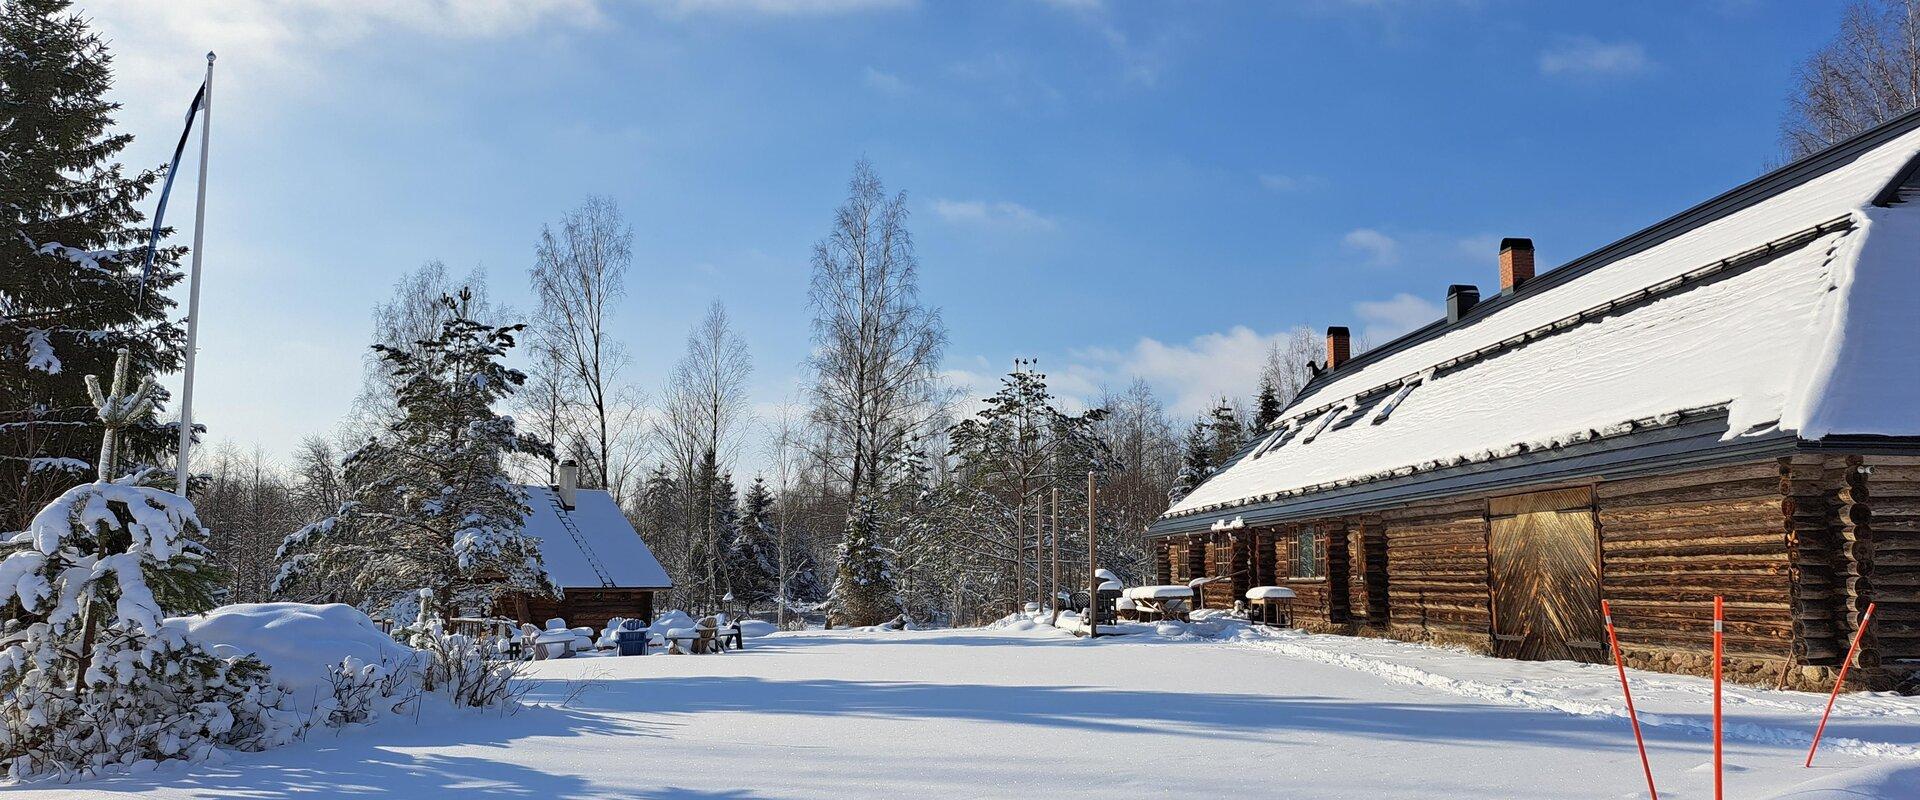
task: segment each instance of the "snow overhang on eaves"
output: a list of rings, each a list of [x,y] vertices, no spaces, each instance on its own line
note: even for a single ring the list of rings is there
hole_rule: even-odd
[[[1487,493],[1518,487],[1584,479],[1614,479],[1695,469],[1785,455],[1801,445],[1791,433],[1776,431],[1767,435],[1722,439],[1727,430],[1725,408],[1697,409],[1661,425],[1658,420],[1643,420],[1629,433],[1481,461],[1424,470],[1410,470],[1332,485],[1313,487],[1228,508],[1204,509],[1176,517],[1162,517],[1147,527],[1149,538],[1205,532],[1220,519],[1240,519],[1246,527],[1375,511],[1416,502]]]

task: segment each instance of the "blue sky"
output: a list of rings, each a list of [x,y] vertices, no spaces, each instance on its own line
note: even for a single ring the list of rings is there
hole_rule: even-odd
[[[809,329],[805,295],[810,245],[826,233],[853,161],[863,156],[911,200],[926,300],[944,311],[954,379],[986,385],[1017,356],[1037,357],[1065,395],[1083,399],[1143,376],[1184,416],[1223,391],[1248,392],[1265,342],[1295,326],[1349,325],[1375,343],[1437,316],[1448,283],[1496,284],[1495,247],[1500,236],[1533,236],[1543,266],[1559,264],[1747,179],[1779,159],[1778,123],[1799,62],[1835,31],[1838,2],[1629,2],[1594,4],[1374,0],[1171,4],[1078,0],[931,3],[924,0],[585,0],[185,2],[83,1],[80,5],[115,42],[133,164],[161,162],[209,49],[219,51],[197,416],[222,438],[284,455],[302,435],[331,432],[356,392],[372,307],[400,274],[436,257],[458,271],[483,267],[498,300],[529,308],[525,276],[539,229],[591,193],[615,197],[636,229],[635,260],[616,328],[634,354],[628,378],[653,395],[709,301],[725,300],[755,358],[754,402],[774,408],[800,385]],[[170,221],[187,230],[192,204],[180,201]]]

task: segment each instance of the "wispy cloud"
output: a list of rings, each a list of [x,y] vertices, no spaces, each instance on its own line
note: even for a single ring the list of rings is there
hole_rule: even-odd
[[[1296,332],[1287,330],[1262,333],[1245,326],[1235,326],[1227,330],[1200,335],[1183,342],[1167,342],[1144,336],[1127,349],[1096,348],[1072,352],[1072,361],[1064,366],[1047,369],[1051,385],[1062,395],[1086,403],[1097,402],[1100,389],[1123,387],[1137,378],[1148,382],[1167,402],[1168,410],[1177,416],[1198,415],[1212,406],[1219,398],[1242,399],[1256,388],[1270,348],[1284,345]]]
[[[1360,228],[1349,232],[1343,237],[1342,244],[1347,248],[1363,254],[1370,265],[1380,266],[1389,265],[1397,262],[1399,258],[1399,246],[1395,239],[1375,229],[1369,228]]]
[[[326,58],[382,34],[445,40],[483,40],[507,38],[557,28],[590,29],[606,23],[601,0],[512,0],[392,2],[388,0],[233,0],[217,3],[155,2],[148,0],[92,0],[85,11],[113,45],[116,96],[141,100],[127,104],[131,112],[160,114],[169,129],[178,122],[176,105],[145,102],[152,97],[187,97],[199,82],[207,50],[218,52],[222,63],[245,68],[247,79],[223,83],[224,102],[256,110],[291,91],[327,82]]]
[[[1577,36],[1564,38],[1554,46],[1541,52],[1538,61],[1540,73],[1548,75],[1576,75],[1595,76],[1635,74],[1646,70],[1653,65],[1642,44],[1635,42],[1604,42],[1589,36]]]
[[[877,69],[870,66],[865,68],[863,80],[867,87],[882,94],[890,96],[902,96],[909,93],[913,89],[907,81],[895,74]]]
[[[961,201],[941,198],[934,201],[933,208],[938,216],[949,223],[1012,231],[1050,231],[1058,228],[1055,221],[1023,205],[1008,201]]]
[[[800,16],[827,16],[870,11],[908,8],[916,5],[915,0],[650,0],[649,4],[673,16],[718,15],[795,17]]]
[[[1356,302],[1353,306],[1354,314],[1363,323],[1362,335],[1368,346],[1377,346],[1444,316],[1444,310],[1438,303],[1407,293],[1400,293],[1384,300]]]
[[[1278,192],[1288,192],[1302,190],[1317,185],[1320,180],[1311,176],[1292,175],[1277,173],[1262,173],[1256,176],[1261,186],[1268,190]]]

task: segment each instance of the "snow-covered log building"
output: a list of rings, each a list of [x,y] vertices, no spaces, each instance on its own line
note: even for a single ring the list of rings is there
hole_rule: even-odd
[[[523,532],[538,541],[548,577],[563,590],[559,599],[512,594],[501,600],[495,611],[502,616],[537,625],[557,616],[572,626],[604,627],[612,617],[653,619],[655,593],[670,590],[672,581],[608,491],[577,488],[577,470],[570,461],[560,468],[558,486],[524,485],[530,509]]]
[[[1455,643],[1518,658],[1609,659],[1599,602],[1608,599],[1629,665],[1694,673],[1708,668],[1713,597],[1726,597],[1729,673],[1749,682],[1811,687],[1829,683],[1869,602],[1879,603],[1854,672],[1873,685],[1913,685],[1920,666],[1920,112],[1799,160],[1585,256],[1536,275],[1531,241],[1508,238],[1499,250],[1500,287],[1482,297],[1471,285],[1449,289],[1447,317],[1352,358],[1345,328],[1329,329],[1327,361],[1271,427],[1153,524],[1161,583],[1208,577],[1207,605],[1226,606],[1254,585],[1291,586],[1300,623],[1315,629]]]

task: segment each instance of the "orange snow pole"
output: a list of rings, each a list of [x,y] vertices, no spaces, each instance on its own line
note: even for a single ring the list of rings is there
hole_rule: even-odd
[[[1872,617],[1876,604],[1870,602],[1856,632],[1849,650],[1842,665],[1808,753],[1804,766],[1810,767],[1837,697],[1842,688],[1849,666],[1854,659],[1865,631]]]
[[[1722,676],[1724,613],[1722,596],[1716,596],[1714,603],[1713,640],[1713,740],[1714,800],[1723,800],[1723,751]]]
[[[1610,645],[1614,655],[1632,728],[1643,766],[1643,770],[1649,790],[1650,800],[1659,800],[1651,770],[1650,765],[1624,669],[1623,657],[1620,650],[1611,615],[1609,602],[1603,599],[1601,603]]]

